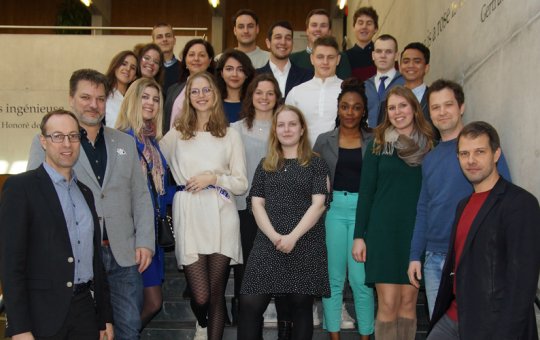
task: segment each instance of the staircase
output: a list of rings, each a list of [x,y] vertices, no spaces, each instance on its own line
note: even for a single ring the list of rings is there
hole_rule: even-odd
[[[192,340],[194,335],[196,320],[191,310],[189,300],[182,297],[183,292],[186,284],[184,274],[178,271],[176,267],[176,260],[173,253],[166,253],[165,281],[163,287],[163,297],[164,301],[162,310],[142,332],[141,340]],[[417,305],[418,323],[418,328],[415,340],[425,340],[426,336],[428,324],[427,317],[427,307],[425,295],[421,290]],[[266,324],[263,334],[264,340],[273,340],[277,339],[277,330],[274,324]],[[354,318],[355,316],[351,290],[347,289],[344,296],[349,314]],[[315,328],[313,339],[320,340],[328,340],[328,334],[320,325]],[[226,291],[226,298],[229,312],[230,310],[230,302],[233,295],[233,278],[231,273]],[[236,327],[226,327],[224,333],[223,340],[236,340]],[[358,333],[354,330],[343,330],[341,333],[341,339],[346,340],[358,339]],[[322,308],[321,301],[317,299],[316,303],[318,307],[319,318],[322,320]]]

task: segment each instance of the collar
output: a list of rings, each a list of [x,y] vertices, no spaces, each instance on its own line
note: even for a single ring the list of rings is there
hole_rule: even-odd
[[[96,137],[96,141],[100,139],[100,138],[104,138],[104,125],[102,124],[100,128]],[[82,139],[84,139],[88,141],[87,132],[81,125],[80,131]]]
[[[174,55],[173,55],[172,59],[171,59],[168,61],[164,61],[164,67],[169,67],[175,64],[178,60],[176,59]]]
[[[421,102],[421,100],[427,88],[427,84],[423,83],[422,84],[413,89],[412,88],[413,95],[414,93],[419,102]]]
[[[385,73],[381,73],[377,72],[376,76],[376,80],[379,81],[382,76],[387,76],[388,78],[386,79],[390,81],[396,76],[397,72],[397,71],[394,67],[387,72]]]
[[[306,52],[309,54],[313,53],[312,52],[312,47],[311,49],[308,45],[306,48]]]
[[[316,77],[316,76],[313,77],[313,81],[317,83],[323,85],[332,82],[334,82],[339,79],[336,74],[335,76],[328,77],[324,79]]]
[[[245,53],[245,54],[249,56],[259,53],[260,49],[261,50],[257,45],[256,48],[252,51]]]
[[[373,51],[374,47],[374,44],[372,40],[365,48],[363,48],[357,44],[354,45],[354,48],[364,51]]]
[[[45,161],[44,160],[43,165],[43,166],[46,171],[54,184],[62,184],[67,182],[64,176],[59,173],[50,165]],[[76,182],[77,178],[75,173],[73,169],[70,170],[71,174],[71,181],[66,184],[70,185]]]
[[[287,74],[289,71],[291,67],[291,63],[289,59],[287,59],[287,63],[283,71],[280,70],[278,66],[274,64],[270,59],[269,61],[269,65],[272,72],[273,73],[280,73]]]

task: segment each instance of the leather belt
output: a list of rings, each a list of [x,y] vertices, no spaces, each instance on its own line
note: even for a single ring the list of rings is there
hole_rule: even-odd
[[[85,293],[89,290],[91,289],[93,283],[90,279],[90,281],[84,283],[76,284],[74,285],[73,294],[75,296]]]

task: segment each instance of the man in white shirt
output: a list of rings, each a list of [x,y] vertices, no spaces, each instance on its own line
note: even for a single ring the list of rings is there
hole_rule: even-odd
[[[287,21],[277,21],[269,29],[266,41],[267,46],[270,50],[270,58],[268,62],[264,67],[257,69],[257,73],[272,73],[278,82],[280,90],[284,98],[292,88],[313,78],[313,72],[307,69],[302,68],[292,63],[289,58],[292,52],[293,40],[293,30],[291,24]]]
[[[336,76],[336,69],[340,60],[340,56],[337,42],[333,36],[326,36],[317,39],[313,46],[313,50],[310,56],[315,72],[314,78],[293,88],[289,93],[286,99],[286,104],[298,107],[304,113],[307,123],[310,143],[312,147],[319,134],[329,131],[335,128],[335,121],[337,114],[337,98],[341,90],[341,86],[342,80]]]
[[[398,47],[397,41],[392,35],[384,34],[377,38],[374,44],[374,49],[372,56],[377,70],[377,74],[365,81],[366,94],[368,101],[368,125],[373,128],[377,126],[379,121],[379,114],[384,105],[380,105],[386,100],[386,95],[390,88],[399,85],[404,85],[404,79],[400,73],[395,69],[395,65]]]
[[[255,69],[263,67],[269,61],[269,52],[261,49],[256,45],[256,41],[259,30],[259,21],[255,12],[249,9],[241,9],[233,16],[233,32],[237,40],[238,44],[236,48],[237,49],[245,53],[250,59]],[[221,56],[220,53],[214,60],[218,60]]]
[[[176,40],[172,26],[167,23],[157,23],[152,30],[152,41],[159,46],[164,56],[164,66],[163,93],[165,96],[169,87],[169,86],[177,82],[180,74],[180,62],[175,58],[173,50],[175,46]]]

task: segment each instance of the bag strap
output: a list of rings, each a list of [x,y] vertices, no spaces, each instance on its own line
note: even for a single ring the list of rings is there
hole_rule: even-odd
[[[160,215],[159,204],[159,196],[155,187],[152,176],[151,175],[151,171],[149,167],[149,164],[146,158],[141,151],[140,151],[138,147],[137,150],[141,158],[145,162],[147,171],[147,178],[150,183],[153,194],[155,198],[155,209],[157,213],[157,216],[162,216]]]

